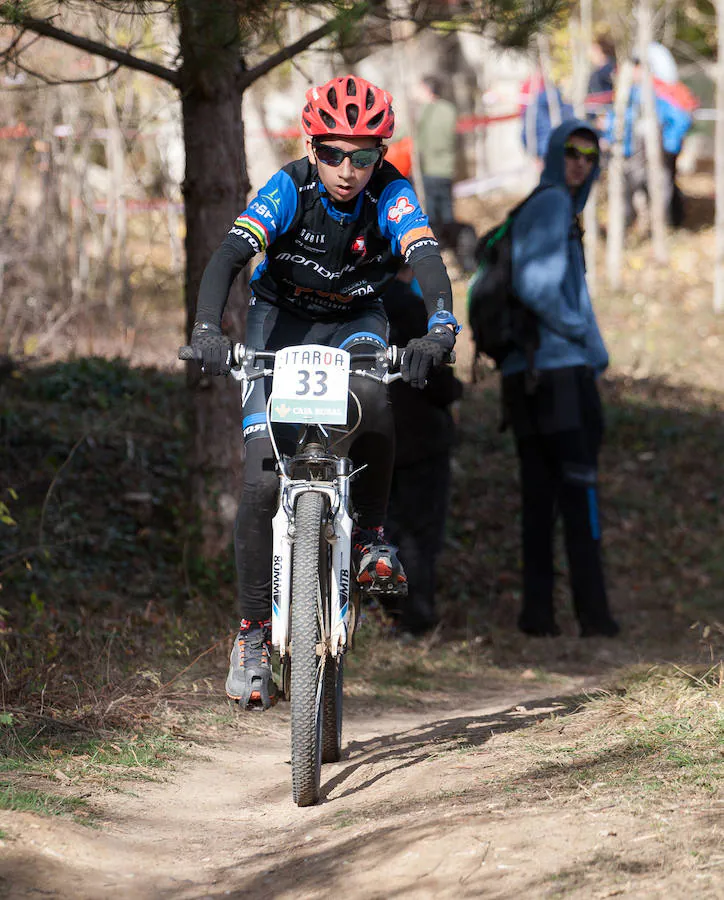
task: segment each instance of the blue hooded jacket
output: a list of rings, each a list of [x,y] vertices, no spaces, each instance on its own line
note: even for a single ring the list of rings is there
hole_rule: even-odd
[[[540,182],[545,188],[530,198],[515,216],[512,227],[512,264],[513,288],[522,303],[539,316],[540,345],[535,356],[535,366],[540,370],[584,365],[592,367],[598,375],[608,366],[608,355],[599,330],[586,283],[583,251],[574,220],[584,207],[599,170],[597,165],[573,197],[565,184],[564,146],[571,133],[579,129],[591,132],[591,126],[579,120],[569,118],[552,132]],[[525,370],[527,365],[524,353],[515,350],[503,361],[502,374],[508,375]]]
[[[691,112],[677,105],[657,92],[655,98],[655,108],[661,134],[662,147],[666,153],[677,154],[681,151],[684,139],[693,125],[693,117]],[[634,84],[631,90],[624,118],[623,149],[625,158],[631,157],[638,148],[635,134],[637,124],[642,115],[641,104],[641,90],[639,84]],[[612,109],[608,115],[606,126],[606,137],[610,144],[615,140],[615,117]]]

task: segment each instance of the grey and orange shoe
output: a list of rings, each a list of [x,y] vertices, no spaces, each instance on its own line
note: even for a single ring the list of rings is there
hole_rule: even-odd
[[[271,620],[254,623],[247,619],[243,619],[230,656],[230,668],[226,683],[226,693],[229,698],[238,702],[240,707],[246,709],[267,709],[278,701],[278,690],[272,676],[271,653]]]
[[[352,536],[352,558],[360,591],[368,595],[384,595],[398,597],[405,597],[408,591],[407,578],[397,554],[397,547],[387,542],[385,538],[383,526],[373,528],[354,528]]]

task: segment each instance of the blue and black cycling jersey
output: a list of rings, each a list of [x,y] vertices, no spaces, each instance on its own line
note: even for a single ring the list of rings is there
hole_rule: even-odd
[[[317,169],[306,157],[290,163],[274,175],[239,216],[207,266],[201,282],[196,320],[219,324],[231,284],[240,270],[258,253],[266,253],[250,280],[255,296],[311,320],[338,320],[372,307],[379,308],[381,296],[404,261],[412,267],[423,293],[429,320],[456,324],[452,312],[452,291],[437,242],[411,185],[391,164],[383,162],[359,196],[344,204],[334,204],[318,177]]]

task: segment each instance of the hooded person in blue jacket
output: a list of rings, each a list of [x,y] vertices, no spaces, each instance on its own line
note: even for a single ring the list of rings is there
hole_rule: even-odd
[[[599,171],[598,135],[584,122],[571,118],[552,131],[539,187],[517,213],[512,225],[512,273],[514,293],[538,318],[539,341],[532,374],[523,351],[512,351],[502,363],[503,393],[507,416],[514,432],[520,464],[522,498],[523,600],[518,627],[529,635],[559,635],[553,603],[554,568],[553,557],[554,526],[558,511],[562,515],[574,607],[582,636],[615,636],[620,630],[609,610],[603,572],[597,489],[597,463],[603,435],[603,413],[595,378],[608,366],[608,355],[597,324],[586,282],[584,258],[578,219]]]
[[[661,140],[664,199],[668,222],[673,228],[681,227],[685,219],[684,197],[677,183],[677,164],[684,140],[693,126],[693,112],[699,102],[683,83],[663,81],[656,76],[656,56],[650,56],[649,60],[652,70],[656,113]],[[637,215],[632,196],[638,191],[648,192],[645,146],[642,128],[642,100],[641,85],[642,71],[639,59],[634,58],[633,83],[624,116],[623,143],[626,215],[626,224],[631,224]],[[615,116],[612,108],[608,114],[606,136],[608,143],[612,144],[615,139]],[[659,47],[664,50],[659,44],[652,44],[651,48]]]

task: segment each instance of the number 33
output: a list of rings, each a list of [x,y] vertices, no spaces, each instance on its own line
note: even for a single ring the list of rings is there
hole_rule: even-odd
[[[313,396],[323,396],[327,391],[327,372],[323,370],[318,370],[312,373],[307,370],[298,370],[299,380],[299,387],[296,391],[296,396],[304,396],[310,392],[310,379],[313,374],[316,378],[315,388],[312,392]]]

